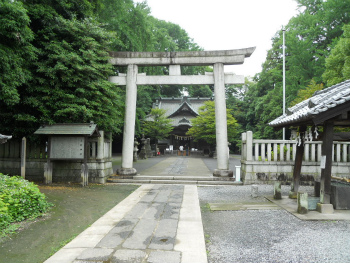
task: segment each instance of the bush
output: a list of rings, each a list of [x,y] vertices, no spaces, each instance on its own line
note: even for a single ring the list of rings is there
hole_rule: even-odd
[[[51,204],[47,202],[44,194],[42,194],[36,185],[20,177],[11,177],[0,173],[0,227],[1,233],[11,222],[19,222],[29,218],[34,218],[38,216],[47,211]]]

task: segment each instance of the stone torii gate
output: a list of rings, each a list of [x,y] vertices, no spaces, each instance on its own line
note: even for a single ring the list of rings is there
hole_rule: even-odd
[[[137,85],[214,85],[216,126],[217,164],[217,168],[212,175],[217,176],[233,176],[233,171],[229,169],[229,161],[225,92],[225,84],[244,84],[244,76],[239,76],[232,73],[224,73],[224,65],[236,65],[243,64],[246,57],[250,57],[256,47],[251,48],[219,51],[199,51],[177,52],[110,52],[111,59],[110,60],[111,64],[119,66],[127,66],[127,74],[122,74],[110,77],[110,82],[120,85],[126,85],[126,91],[124,131],[122,154],[122,165],[118,172],[121,175],[135,175],[137,172],[133,165],[133,156],[137,92]],[[146,76],[145,73],[138,74],[138,66],[169,66],[169,75],[157,76]],[[186,66],[213,66],[215,72],[202,75],[181,75],[181,65]]]

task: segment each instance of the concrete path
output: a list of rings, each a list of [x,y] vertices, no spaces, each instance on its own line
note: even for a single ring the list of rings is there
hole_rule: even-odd
[[[203,263],[207,262],[207,257],[200,209],[198,197],[197,186],[193,185],[157,185],[149,184],[143,185],[107,213],[45,262],[49,263],[64,262],[100,262],[165,263]],[[200,171],[201,175],[205,174],[210,177],[210,172],[199,158],[170,158],[152,167],[153,174],[180,174],[184,176]]]

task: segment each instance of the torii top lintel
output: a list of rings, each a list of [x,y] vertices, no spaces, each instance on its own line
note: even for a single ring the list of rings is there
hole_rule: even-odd
[[[192,51],[170,52],[109,52],[110,56],[111,56],[110,63],[114,65],[125,66],[133,64],[143,66],[150,66],[173,65],[199,65],[201,66],[212,65],[216,63],[221,63],[225,65],[232,65],[243,64],[246,57],[250,57],[254,51],[256,47],[249,47],[251,48],[229,50],[209,51]]]

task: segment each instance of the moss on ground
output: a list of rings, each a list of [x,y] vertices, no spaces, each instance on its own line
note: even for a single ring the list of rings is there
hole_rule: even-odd
[[[39,186],[41,192],[45,194],[48,201],[54,204],[54,207],[44,216],[35,220],[24,222],[19,231],[4,239],[0,240],[0,262],[9,263],[26,262],[30,263],[43,262],[53,254],[117,204],[139,187],[134,185],[98,185],[94,184],[84,188],[77,186],[56,185],[48,186]]]

